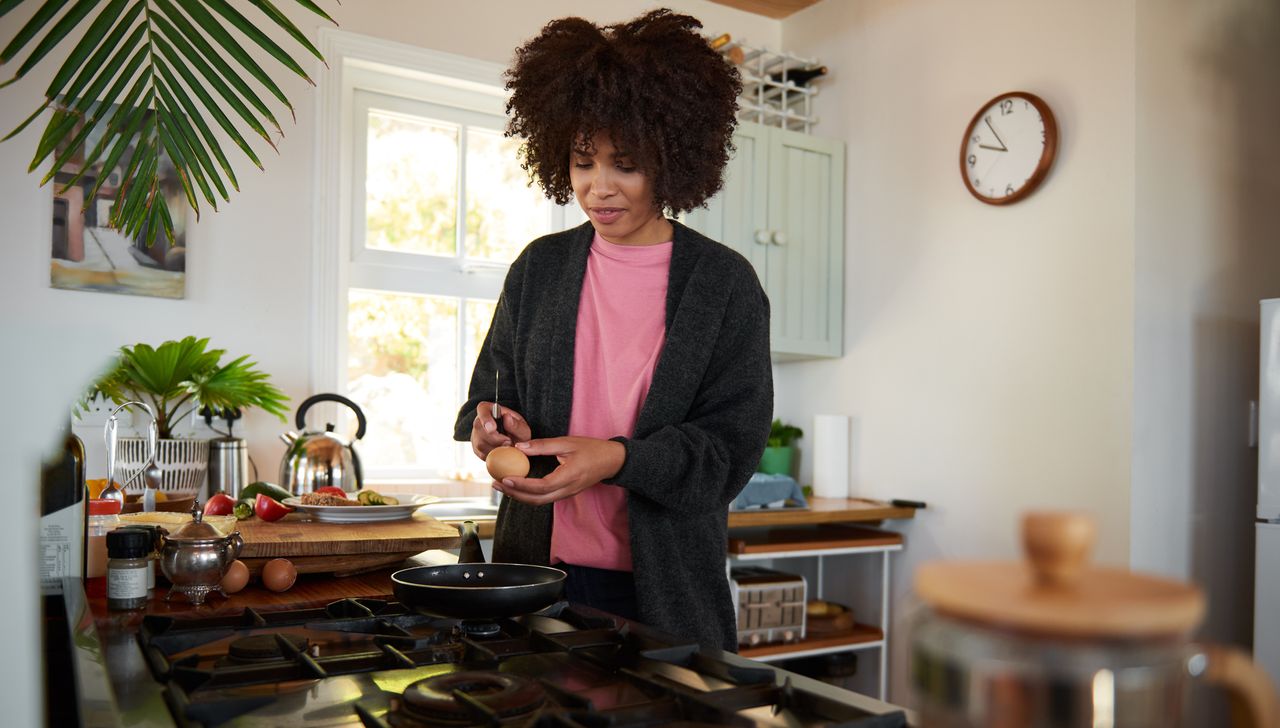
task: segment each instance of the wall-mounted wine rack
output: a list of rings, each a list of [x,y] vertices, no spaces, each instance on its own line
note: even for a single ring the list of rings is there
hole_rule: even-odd
[[[797,85],[790,77],[793,73],[819,67],[818,61],[789,53],[776,51],[729,39],[716,48],[738,67],[743,81],[743,90],[739,100],[739,120],[808,133],[817,122],[813,101],[818,92],[817,82]]]

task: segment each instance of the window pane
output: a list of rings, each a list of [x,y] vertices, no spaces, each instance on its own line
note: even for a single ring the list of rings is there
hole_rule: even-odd
[[[368,420],[367,434],[359,446],[364,466],[371,471],[414,467],[437,472],[455,469],[457,453],[452,437],[452,427],[460,400],[458,390],[458,298],[396,294],[350,289],[348,303],[348,394],[364,411]]]
[[[458,127],[447,123],[371,109],[368,114],[366,189],[366,247],[403,252],[449,256],[456,254]]]
[[[551,205],[538,188],[530,186],[528,175],[520,166],[517,155],[519,143],[498,132],[468,127],[466,188],[467,192],[466,257],[507,263],[512,261],[528,242],[549,231]]]

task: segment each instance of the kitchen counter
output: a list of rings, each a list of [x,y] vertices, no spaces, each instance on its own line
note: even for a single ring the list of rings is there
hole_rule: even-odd
[[[740,528],[764,526],[800,526],[842,523],[875,524],[885,520],[912,519],[915,515],[916,508],[895,506],[887,502],[870,499],[810,498],[808,508],[798,509],[760,509],[731,511],[728,516],[728,528]],[[481,539],[493,539],[496,521],[493,517],[473,517]],[[479,502],[486,502],[486,497],[469,492],[463,498],[474,498]],[[433,492],[426,488],[419,490],[402,486],[405,492]],[[463,518],[440,518],[445,522],[458,524]]]
[[[153,679],[147,661],[136,637],[144,616],[209,617],[239,615],[247,608],[262,612],[314,606],[346,598],[393,599],[389,577],[394,569],[387,568],[344,578],[302,574],[293,588],[283,593],[273,593],[256,584],[226,599],[213,594],[203,606],[191,605],[177,594],[172,602],[164,602],[167,586],[158,586],[144,611],[109,612],[103,596],[86,596],[78,580],[65,581],[67,615],[71,631],[80,715],[84,725],[170,728],[175,725],[163,694],[163,685]],[[894,711],[897,707],[835,688],[793,674],[787,678],[811,691],[831,694],[877,714]],[[412,565],[449,562],[453,555],[437,550],[414,557]],[[760,666],[740,656],[716,653],[719,659],[746,667]],[[642,624],[634,629],[647,630]]]

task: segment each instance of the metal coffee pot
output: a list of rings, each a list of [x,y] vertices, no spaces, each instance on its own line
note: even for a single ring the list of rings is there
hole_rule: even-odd
[[[163,537],[160,552],[160,565],[162,572],[173,585],[164,600],[169,601],[175,592],[185,595],[192,604],[202,604],[207,594],[214,591],[226,596],[221,587],[221,581],[230,566],[238,557],[243,546],[243,540],[238,530],[224,537],[213,526],[203,521],[198,501],[192,505],[192,522],[185,524],[174,533]]]
[[[916,572],[914,590],[927,606],[916,617],[911,640],[911,679],[923,726],[930,728],[1170,728],[1187,725],[1186,698],[1193,679],[1224,687],[1233,701],[1234,726],[1274,727],[1280,724],[1280,707],[1268,677],[1238,648],[1191,643],[1189,636],[1205,614],[1205,599],[1199,589],[1185,583],[1087,564],[1096,528],[1087,516],[1063,513],[1034,513],[1023,519],[1023,547],[1029,562],[939,562],[923,564]]]
[[[301,434],[294,432],[284,433],[281,437],[288,447],[280,466],[280,483],[283,488],[296,495],[312,492],[319,488],[330,486],[339,487],[348,492],[354,492],[364,487],[360,463],[352,442],[334,433],[335,425],[328,422],[323,431],[305,430],[305,414],[313,404],[327,401],[342,404],[354,411],[359,425],[354,440],[362,438],[366,431],[367,421],[361,409],[348,398],[335,394],[317,394],[305,400],[297,411],[295,423]]]

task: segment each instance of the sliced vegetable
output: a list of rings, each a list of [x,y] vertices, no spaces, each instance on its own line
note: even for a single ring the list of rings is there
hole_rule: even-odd
[[[250,500],[241,500],[236,503],[233,509],[233,513],[238,520],[245,520],[251,518],[254,514],[254,503]]]
[[[290,492],[274,484],[262,481],[259,481],[251,484],[242,490],[239,496],[241,500],[256,498],[257,495],[264,494],[273,499],[278,501],[282,501],[292,496]]]
[[[261,519],[265,521],[271,522],[279,520],[293,510],[291,507],[285,506],[273,498],[260,492],[255,498],[254,507],[255,514]]]
[[[346,492],[341,488],[333,486],[326,486],[317,489],[313,492],[330,495],[338,497],[345,498],[347,497]]]
[[[371,490],[361,490],[357,495],[358,502],[362,505],[398,505],[399,501],[395,497],[383,495]]]
[[[210,497],[206,503],[204,509],[204,515],[229,515],[233,513],[237,501],[225,493],[219,492]]]

